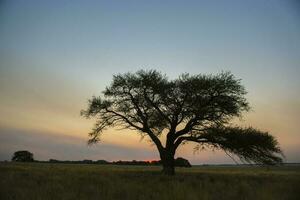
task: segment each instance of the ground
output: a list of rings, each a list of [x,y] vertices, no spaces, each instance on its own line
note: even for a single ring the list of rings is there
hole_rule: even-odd
[[[228,166],[200,166],[189,168],[177,168],[175,177],[171,177],[160,175],[160,166],[125,166],[103,165],[61,164],[38,163],[6,163],[0,163],[0,200],[14,199],[18,200],[51,199],[62,199],[66,200],[81,199],[99,199],[103,200],[110,199],[134,200],[137,199],[146,200],[150,199],[165,200],[188,200],[231,199],[280,200],[288,199],[286,200],[300,199],[300,166],[266,167],[252,167],[242,166],[238,167]]]

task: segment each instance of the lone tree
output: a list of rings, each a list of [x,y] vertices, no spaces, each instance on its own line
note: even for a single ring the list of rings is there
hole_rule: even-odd
[[[163,173],[169,175],[174,175],[174,155],[179,145],[188,142],[195,142],[198,148],[206,148],[206,147],[224,150],[229,156],[236,155],[243,161],[251,163],[270,164],[282,163],[281,156],[282,152],[275,138],[267,132],[263,132],[250,127],[244,128],[229,125],[230,120],[235,117],[240,117],[242,112],[249,110],[249,106],[245,96],[246,92],[244,87],[240,83],[240,79],[236,79],[230,72],[225,72],[215,75],[195,75],[183,74],[174,80],[170,80],[164,75],[154,70],[147,71],[141,70],[134,73],[129,73],[114,75],[111,85],[104,90],[101,97],[91,97],[87,110],[82,110],[81,114],[87,118],[94,117],[97,119],[94,129],[89,134],[90,137],[89,144],[98,142],[101,135],[106,128],[117,126],[126,129],[132,129],[138,131],[141,135],[149,137],[156,146],[159,152],[163,167]],[[163,135],[165,135],[165,140],[161,140]]]
[[[12,161],[23,162],[32,162],[34,161],[33,154],[31,152],[24,150],[23,151],[19,151],[15,152],[12,158]]]

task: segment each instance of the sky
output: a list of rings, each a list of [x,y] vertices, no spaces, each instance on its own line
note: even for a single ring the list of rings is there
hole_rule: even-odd
[[[38,160],[58,159],[63,160],[103,159],[110,160],[152,160],[159,159],[158,153],[153,145],[146,139],[142,140],[134,131],[110,129],[105,132],[100,143],[92,146],[87,146],[88,134],[95,121],[86,119],[80,116],[80,110],[85,109],[89,98],[100,95],[104,88],[109,85],[114,74],[136,71],[140,69],[155,69],[165,74],[171,79],[177,78],[181,73],[200,74],[215,74],[222,71],[231,71],[236,77],[241,79],[248,92],[247,97],[252,109],[241,118],[233,121],[242,126],[252,126],[269,132],[276,137],[286,156],[286,162],[300,162],[300,44],[300,3],[296,0],[250,0],[170,1],[130,1],[53,0],[49,1],[37,0],[1,0],[0,8],[0,160],[10,160],[13,152],[24,149],[31,151]],[[192,164],[234,163],[221,151],[208,151],[194,152],[192,143],[179,148],[175,155],[189,159]]]

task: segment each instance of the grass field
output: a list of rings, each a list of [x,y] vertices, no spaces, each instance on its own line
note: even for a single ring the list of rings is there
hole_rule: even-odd
[[[160,167],[144,166],[123,166],[101,165],[48,164],[46,163],[0,163],[0,200],[13,199],[20,200],[51,199],[55,200],[60,199],[68,200],[79,199],[97,199],[102,200],[111,199],[130,200],[141,199],[170,200],[193,199],[197,200],[208,199],[236,199],[241,200],[246,199],[279,200],[286,200],[300,199],[300,167],[244,167],[215,167],[211,166],[203,167],[181,168],[176,169],[177,174],[173,177],[168,177],[160,174]]]

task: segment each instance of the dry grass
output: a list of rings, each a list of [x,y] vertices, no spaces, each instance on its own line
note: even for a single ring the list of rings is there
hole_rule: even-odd
[[[87,165],[54,164],[38,163],[0,163],[0,200],[13,199],[19,200],[52,199],[99,199],[103,200],[110,199],[134,200],[136,199],[179,200],[183,199],[187,200],[218,199],[260,199],[265,200],[300,199],[300,167],[273,167],[269,168],[255,167],[197,167],[182,169],[177,169],[177,174],[173,177],[164,176],[160,174],[160,167],[140,166]]]

